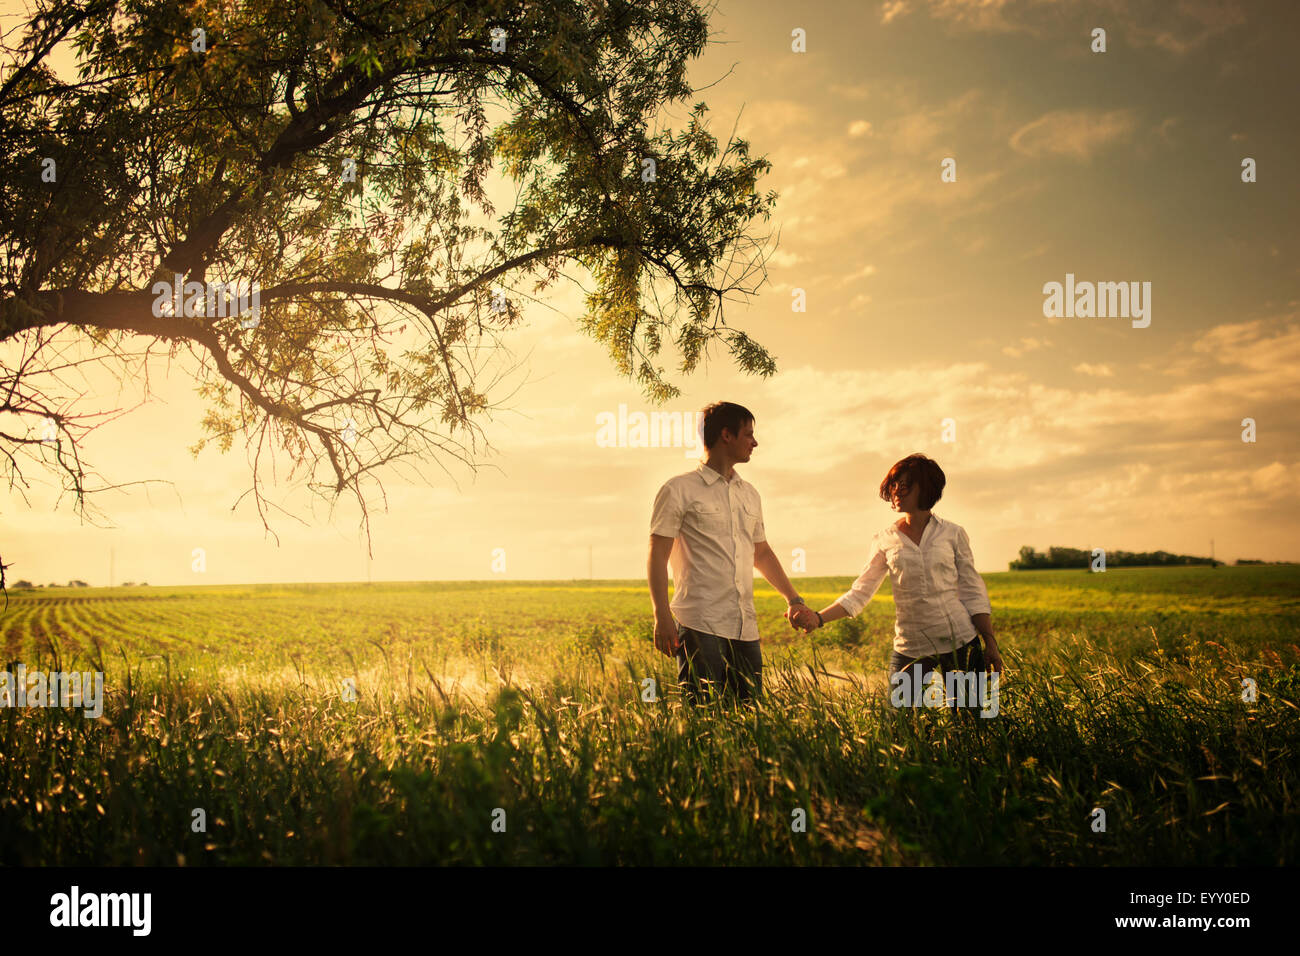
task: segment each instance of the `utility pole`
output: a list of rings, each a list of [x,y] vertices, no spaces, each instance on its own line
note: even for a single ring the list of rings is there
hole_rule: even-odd
[[[1212,568],[1217,566],[1214,555],[1214,539],[1211,539],[1210,543],[1211,545],[1211,550]]]

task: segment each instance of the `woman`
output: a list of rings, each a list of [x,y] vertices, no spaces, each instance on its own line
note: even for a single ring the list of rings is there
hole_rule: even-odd
[[[946,479],[936,461],[916,453],[894,464],[880,485],[880,496],[904,516],[873,537],[866,567],[847,593],[821,612],[796,604],[790,611],[791,624],[810,631],[832,621],[856,615],[870,602],[887,573],[890,577],[896,609],[894,648],[890,664],[890,687],[903,687],[908,691],[923,686],[932,669],[983,672],[988,668],[1001,673],[1002,664],[991,622],[991,608],[983,579],[975,569],[968,536],[960,526],[935,516],[931,510],[942,494]],[[906,680],[895,677],[907,668]]]

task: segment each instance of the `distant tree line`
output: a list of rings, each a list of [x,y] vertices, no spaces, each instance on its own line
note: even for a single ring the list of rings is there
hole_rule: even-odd
[[[1024,546],[1019,550],[1020,558],[1009,563],[1010,570],[1022,570],[1052,568],[1090,568],[1093,560],[1091,550],[1050,546],[1045,553],[1040,553],[1030,546]],[[1174,554],[1162,551],[1150,552],[1130,552],[1119,550],[1105,550],[1105,567],[1172,566],[1188,566],[1195,565],[1216,566],[1224,564],[1214,558]]]
[[[1268,561],[1253,559],[1238,559],[1234,562],[1234,566],[1275,565],[1288,565],[1296,563],[1289,561]]]
[[[47,585],[40,585],[34,584],[30,581],[22,579],[14,583],[13,589],[34,589],[44,587],[56,588],[57,587],[91,587],[88,583],[79,579],[70,580],[66,585],[61,585],[53,582]],[[126,582],[121,586],[128,587],[137,586],[134,582]],[[147,586],[147,582],[141,582],[138,586]]]
[[[90,587],[88,583],[78,579],[70,580],[66,585],[62,585],[52,582],[46,587]],[[43,587],[42,585],[35,585],[27,580],[23,579],[16,582],[13,586],[16,589],[31,589]]]

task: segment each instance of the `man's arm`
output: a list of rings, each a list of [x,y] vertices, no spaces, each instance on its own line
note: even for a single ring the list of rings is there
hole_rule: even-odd
[[[675,654],[679,640],[678,630],[669,605],[668,588],[668,563],[675,539],[651,533],[650,539],[647,575],[654,612],[654,641],[657,648],[670,656]]]
[[[654,642],[656,647],[669,656],[675,655],[679,642],[678,630],[669,605],[667,567],[674,542],[682,527],[684,508],[682,497],[671,481],[661,487],[655,498],[650,523],[650,542],[647,573],[654,613]]]
[[[754,566],[773,587],[786,598],[788,604],[799,598],[798,593],[788,578],[779,559],[766,540],[754,543]]]

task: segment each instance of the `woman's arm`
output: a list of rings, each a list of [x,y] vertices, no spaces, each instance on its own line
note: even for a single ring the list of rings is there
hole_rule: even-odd
[[[992,627],[991,614],[984,613],[971,616],[971,620],[984,640],[984,656],[987,666],[996,672],[1001,672],[1004,668]]]
[[[985,583],[975,568],[968,535],[963,528],[958,527],[953,549],[958,579],[958,597],[984,642],[986,663],[994,670],[1000,672],[1003,666],[993,629],[990,604]]]
[[[873,540],[868,560],[863,570],[847,592],[834,603],[821,611],[821,624],[856,615],[869,603],[879,589],[889,569],[878,535]],[[815,614],[810,609],[805,613],[798,614],[793,620],[796,625],[811,630],[819,626]]]
[[[852,616],[837,602],[820,611],[821,619],[823,624]]]
[[[991,634],[991,608],[985,583],[975,567],[968,536],[964,529],[957,527],[955,539],[953,543],[954,559],[957,576],[958,599],[974,622],[976,616],[984,617],[990,621],[988,634]],[[985,630],[977,625],[982,635]]]
[[[847,592],[838,599],[836,603],[844,613],[839,616],[856,616],[870,602],[888,574],[888,567],[880,536],[876,535],[873,539],[867,562],[863,570]]]

